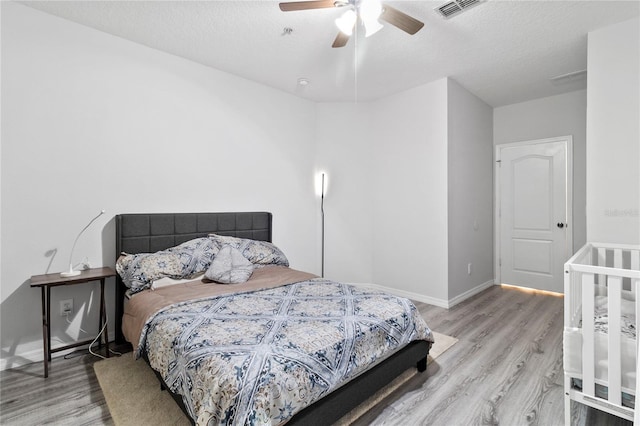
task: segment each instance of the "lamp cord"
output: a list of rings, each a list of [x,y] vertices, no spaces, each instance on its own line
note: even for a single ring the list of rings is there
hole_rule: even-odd
[[[104,324],[96,336],[87,348],[89,353],[94,356],[99,358],[106,359],[106,357],[94,352],[92,348],[104,332],[107,326],[108,322],[108,314],[105,319],[105,323]],[[119,352],[111,349],[108,351],[113,354],[119,356],[123,354]],[[67,323],[71,324],[72,323],[69,319],[69,314],[67,311],[66,315],[66,319]],[[79,330],[87,334],[90,334],[80,326]],[[68,359],[66,354],[64,359]],[[108,341],[108,336],[106,336],[106,340]]]

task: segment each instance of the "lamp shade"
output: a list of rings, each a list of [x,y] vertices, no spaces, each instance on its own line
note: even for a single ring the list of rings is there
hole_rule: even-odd
[[[366,31],[365,36],[368,37],[374,34],[384,27],[378,20],[382,12],[382,3],[378,0],[364,0],[360,3],[359,10],[359,15],[365,27]]]
[[[340,17],[335,20],[336,25],[342,33],[348,36],[352,36],[353,29],[357,19],[357,14],[353,9],[349,9]]]
[[[369,37],[374,34],[376,33],[383,28],[383,25],[376,19],[369,21],[363,21],[365,28],[366,32],[365,33],[365,37]]]

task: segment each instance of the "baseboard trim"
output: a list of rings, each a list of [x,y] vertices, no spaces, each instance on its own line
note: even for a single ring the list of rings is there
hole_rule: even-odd
[[[453,298],[448,300],[449,308],[454,306],[464,301],[465,300],[470,298],[492,286],[495,285],[493,279],[491,279],[482,284],[479,285]]]
[[[416,301],[448,309],[454,306],[494,285],[493,278],[449,300],[435,298],[421,294],[375,284],[367,283],[352,283],[355,285],[364,286],[383,291],[402,297],[408,298]]]
[[[21,352],[16,350],[16,353],[5,358],[0,358],[0,371],[3,371],[7,369],[16,368],[36,362],[42,362],[44,358],[42,346],[41,348]],[[52,354],[52,360],[66,355],[78,350],[87,349],[89,345],[80,346]],[[115,333],[109,333],[109,338],[110,346],[115,341]]]
[[[354,285],[363,286],[378,290],[387,292],[393,294],[397,296],[408,298],[417,301],[436,306],[444,308],[449,308],[447,300],[435,298],[421,294],[398,289],[370,283],[353,283]]]

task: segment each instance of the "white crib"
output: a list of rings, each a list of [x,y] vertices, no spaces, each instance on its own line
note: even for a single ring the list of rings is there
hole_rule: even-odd
[[[640,281],[640,246],[610,244],[586,243],[565,265],[564,273],[565,307],[564,333],[563,337],[565,385],[565,424],[570,425],[570,405],[573,400],[634,422],[634,411],[639,421],[640,410],[634,410],[637,381],[638,361],[637,326],[636,319],[640,313],[640,297],[636,297]]]

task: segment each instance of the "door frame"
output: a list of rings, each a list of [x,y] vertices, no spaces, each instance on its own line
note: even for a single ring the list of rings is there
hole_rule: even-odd
[[[555,142],[564,142],[566,151],[566,210],[565,215],[567,222],[565,238],[567,239],[568,260],[574,252],[573,241],[573,227],[574,223],[573,218],[573,136],[571,135],[542,139],[515,142],[495,145],[494,154],[494,192],[495,190],[494,204],[494,284],[501,285],[501,236],[500,231],[501,223],[500,212],[499,210],[501,202],[500,169],[499,170],[502,149],[511,147],[526,146]]]

